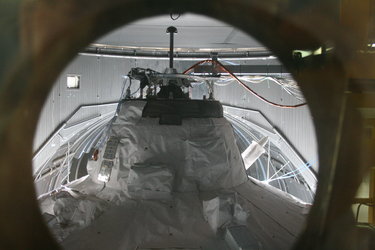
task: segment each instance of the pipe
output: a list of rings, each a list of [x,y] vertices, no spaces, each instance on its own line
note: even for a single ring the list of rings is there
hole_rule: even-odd
[[[114,48],[101,48],[90,46],[81,51],[82,54],[97,56],[113,56],[136,57],[138,58],[143,57],[149,57],[153,59],[161,59],[166,58],[171,54],[166,51],[158,51],[136,50],[126,50]],[[225,51],[221,52],[217,52],[219,60],[224,58],[236,60],[243,58],[248,59],[275,59],[270,51]],[[202,58],[212,58],[212,52],[206,51],[208,52],[198,51],[194,52],[182,51],[177,52],[173,52],[179,60],[182,58],[200,58],[202,61]]]
[[[173,68],[173,62],[174,52],[173,54],[174,46],[174,33],[177,33],[177,28],[173,26],[169,26],[171,27],[168,27],[166,32],[170,34],[170,45],[169,60],[170,58],[169,64],[169,68]]]

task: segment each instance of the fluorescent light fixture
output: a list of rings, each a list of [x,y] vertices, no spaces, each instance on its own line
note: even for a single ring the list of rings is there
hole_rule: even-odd
[[[317,50],[313,51],[313,55],[321,55],[323,50],[322,47],[318,48]]]
[[[112,169],[113,165],[113,162],[111,161],[104,160],[102,163],[98,176],[98,180],[104,182],[108,182],[110,179]]]
[[[80,85],[80,76],[78,75],[67,75],[67,88],[70,89],[79,89]]]

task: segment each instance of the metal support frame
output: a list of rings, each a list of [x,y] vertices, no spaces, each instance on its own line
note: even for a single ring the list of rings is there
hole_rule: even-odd
[[[372,205],[374,205],[375,193],[375,167],[372,167],[370,171],[370,175],[369,192],[369,200],[370,200]],[[374,206],[370,206],[369,209],[369,223],[373,225],[375,225],[375,208]]]
[[[170,58],[169,63],[169,68],[173,68],[174,67],[173,63],[174,55],[174,33],[177,33],[177,29],[173,26],[170,26],[169,28],[168,26],[167,33],[171,34],[170,35],[170,43],[169,60]]]
[[[285,67],[279,64],[274,64],[276,65],[226,65],[226,68],[230,71],[235,74],[261,74],[263,75],[282,74],[286,73],[289,74],[286,68]],[[213,69],[211,65],[200,65],[195,68],[194,69],[194,73],[206,73],[213,74],[224,73],[224,71],[221,71],[217,69]]]

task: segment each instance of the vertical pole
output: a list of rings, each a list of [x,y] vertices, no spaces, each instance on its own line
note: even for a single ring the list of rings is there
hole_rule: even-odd
[[[373,207],[375,203],[374,201],[375,195],[375,167],[372,167],[370,170],[370,175],[369,192],[369,197],[372,202],[371,206],[369,208],[369,212],[368,216],[369,220],[368,219],[369,224],[375,225],[375,208]]]
[[[173,66],[174,63],[173,62],[174,46],[174,33],[171,32],[170,35],[170,47],[169,62],[169,68],[173,68],[174,64]]]
[[[267,173],[266,180],[270,179],[269,178],[270,163],[271,156],[270,153],[270,139],[268,142],[268,156],[267,169]]]
[[[174,64],[173,66],[174,49],[174,33],[177,33],[177,29],[173,26],[169,26],[171,27],[168,27],[166,32],[170,34],[170,44],[169,61],[169,68],[173,68]]]

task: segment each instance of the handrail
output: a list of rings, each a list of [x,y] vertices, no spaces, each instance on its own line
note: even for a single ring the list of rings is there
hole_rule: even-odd
[[[79,106],[64,120],[59,124],[56,128],[34,152],[33,154],[33,158],[39,153],[46,144],[51,141],[51,137],[52,138],[58,134],[69,122],[78,112],[79,111],[84,108],[93,107],[106,106],[111,105],[118,104],[118,101],[114,101],[116,102],[108,102],[96,104],[83,104]]]
[[[39,157],[43,157],[43,153],[50,155],[56,152],[48,153],[47,150],[54,151],[58,150],[51,150],[48,146],[52,144],[55,140],[61,142],[66,142],[70,138],[65,138],[61,135],[65,130],[74,129],[73,127],[79,124],[86,123],[85,127],[79,129],[81,130],[93,124],[99,120],[106,119],[109,117],[114,115],[115,113],[118,102],[110,102],[106,103],[94,104],[81,105],[70,114],[67,119],[60,124],[57,128],[34,153],[33,157],[34,169],[34,173],[44,168],[48,162],[48,158],[40,160]],[[108,112],[102,113],[95,117],[90,116],[89,119],[82,120],[77,124],[71,125],[71,122],[75,115],[81,110],[87,108],[108,107],[114,105],[113,110]],[[38,166],[34,166],[37,164]]]
[[[299,153],[278,129],[273,126],[269,119],[260,111],[243,108],[236,107],[228,105],[223,105],[224,111],[229,113],[232,119],[236,118],[236,115],[230,114],[228,109],[235,109],[240,110],[244,112],[255,112],[259,114],[269,125],[273,129],[265,128],[246,119],[241,119],[241,121],[252,125],[250,126],[255,129],[262,134],[269,137],[273,141],[281,147],[286,155],[292,162],[295,166],[300,166],[304,165],[306,161],[303,158]],[[308,171],[303,171],[301,174],[312,191],[315,194],[317,180],[316,173],[310,166]]]

